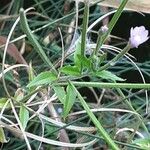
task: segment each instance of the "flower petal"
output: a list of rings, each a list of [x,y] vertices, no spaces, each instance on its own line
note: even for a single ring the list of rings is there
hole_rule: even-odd
[[[148,30],[146,30],[144,26],[139,26],[141,27],[137,27],[133,28],[133,26],[130,30],[130,36],[129,41],[131,45],[134,49],[135,46],[136,48],[141,44],[145,42],[149,39],[148,34],[149,34]]]

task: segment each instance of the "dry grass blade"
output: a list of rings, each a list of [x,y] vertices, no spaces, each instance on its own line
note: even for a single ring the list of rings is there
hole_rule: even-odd
[[[129,113],[137,115],[140,115],[138,113],[128,110],[123,109],[111,108],[98,108],[96,109],[91,109],[92,112],[120,112]],[[85,113],[87,112],[84,110],[82,111],[76,112],[69,114],[69,116],[78,115]]]
[[[66,147],[76,148],[79,147],[83,147],[91,145],[94,143],[95,143],[96,139],[93,140],[89,142],[77,144],[70,143],[66,143],[57,141],[42,137],[36,135],[28,132],[25,132],[26,136],[29,138],[45,143],[57,146]],[[17,133],[22,134],[22,132],[18,129],[12,127],[6,124],[1,121],[0,120],[0,125],[1,125],[5,128],[9,130]]]
[[[19,130],[23,136],[28,148],[28,150],[32,150],[28,139],[25,133],[25,131],[19,119],[18,115],[16,111],[13,103],[11,99],[10,101],[10,105],[11,103],[12,110],[17,121],[21,130],[22,131]]]
[[[98,130],[94,127],[83,127],[70,125],[65,128],[70,130],[77,131],[82,131],[85,132],[83,131],[88,132],[92,132]],[[41,114],[39,114],[39,117],[45,120],[46,121],[51,123],[59,127],[67,126],[66,125],[66,124],[52,119]]]
[[[22,64],[18,64],[11,66],[4,70],[3,74],[1,72],[0,74],[0,78],[2,78],[2,75],[8,72],[9,71],[19,67],[24,67],[28,68],[28,65]]]
[[[116,133],[116,135],[120,134],[122,132],[129,131],[134,132],[140,137],[144,139],[144,135],[142,134],[138,131],[136,131],[132,128],[121,128],[123,129],[119,129]]]

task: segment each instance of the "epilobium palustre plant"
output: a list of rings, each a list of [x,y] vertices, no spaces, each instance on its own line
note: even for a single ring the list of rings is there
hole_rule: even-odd
[[[130,36],[127,41],[123,40],[124,44],[122,49],[114,44],[121,44],[122,39],[111,35],[112,31],[122,12],[128,0],[120,1],[120,5],[118,9],[104,14],[98,4],[90,4],[91,1],[87,0],[80,6],[79,0],[75,0],[75,5],[69,1],[58,0],[44,1],[33,0],[35,9],[31,8],[24,10],[27,6],[20,1],[13,1],[1,10],[0,12],[9,12],[0,24],[0,29],[5,37],[0,35],[0,48],[5,47],[4,54],[7,53],[15,59],[15,62],[7,57],[3,56],[2,71],[0,75],[3,79],[3,87],[0,86],[1,91],[0,96],[0,137],[1,149],[5,150],[9,149],[18,150],[26,149],[31,150],[36,150],[63,149],[67,150],[74,149],[88,149],[93,150],[97,149],[124,150],[150,149],[149,105],[148,92],[150,85],[145,80],[145,75],[150,78],[150,60],[145,63],[136,62],[133,56],[129,54],[131,48],[137,48],[149,39],[149,31],[145,29],[144,25],[139,27],[131,27]],[[128,82],[125,77],[123,79],[122,74],[135,71],[137,70],[143,82],[133,83]],[[108,19],[110,15],[114,15],[107,25],[105,25],[96,30],[92,27],[104,24],[103,19]],[[5,19],[12,18],[10,26],[9,21],[5,24]],[[95,10],[91,12],[90,6]],[[115,37],[116,43],[112,44]],[[20,64],[13,64],[18,61]],[[76,6],[74,11],[73,5]],[[146,114],[144,109],[147,108]],[[2,20],[0,13],[0,21]],[[20,12],[17,17],[17,12]],[[12,22],[13,26],[10,28]],[[20,48],[22,55],[20,54]]]

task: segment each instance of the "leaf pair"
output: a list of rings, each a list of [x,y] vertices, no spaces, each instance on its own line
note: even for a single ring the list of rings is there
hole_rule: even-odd
[[[66,89],[66,93],[63,87],[55,86],[53,86],[53,88],[56,94],[57,95],[59,100],[60,100],[64,107],[63,117],[66,118],[74,103],[76,98],[76,95],[73,90],[71,86],[69,84]],[[32,88],[30,87],[38,86],[42,85],[51,84],[52,82],[57,80],[57,76],[53,73],[49,71],[46,71],[41,73],[30,82],[27,86],[27,87]],[[21,109],[21,113],[20,113],[22,117],[19,118],[25,118],[26,118],[25,113],[26,109],[22,107]],[[25,119],[23,119],[22,122],[24,122],[23,120]],[[26,123],[22,123],[24,124]]]
[[[63,115],[64,119],[66,118],[70,111],[72,107],[75,102],[76,98],[76,94],[71,85],[69,83],[66,89],[66,93],[63,87],[58,86],[54,86],[53,88],[55,92],[58,97],[58,98],[63,105]]]

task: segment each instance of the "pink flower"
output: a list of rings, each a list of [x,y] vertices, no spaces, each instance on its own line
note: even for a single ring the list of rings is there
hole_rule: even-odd
[[[132,48],[136,47],[137,49],[139,45],[145,42],[149,39],[148,34],[149,34],[148,30],[146,30],[144,26],[139,26],[141,27],[137,27],[133,28],[133,26],[130,31],[130,39],[129,40],[130,44],[132,47]]]

